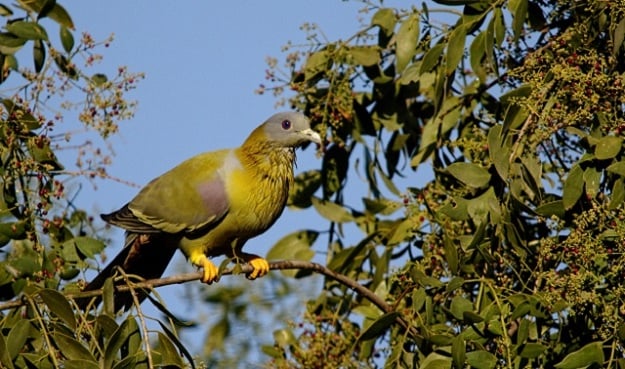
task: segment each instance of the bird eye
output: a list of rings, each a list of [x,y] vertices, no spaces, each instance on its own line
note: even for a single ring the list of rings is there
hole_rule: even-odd
[[[284,130],[289,130],[291,127],[291,122],[289,120],[286,120],[282,121],[281,125]]]

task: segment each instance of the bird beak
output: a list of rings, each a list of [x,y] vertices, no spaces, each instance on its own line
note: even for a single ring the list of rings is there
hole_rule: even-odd
[[[319,134],[313,130],[309,128],[304,130],[300,131],[300,134],[310,141],[318,144],[321,145],[321,138]]]

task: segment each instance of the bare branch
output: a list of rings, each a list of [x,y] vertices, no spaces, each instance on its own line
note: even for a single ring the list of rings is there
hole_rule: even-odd
[[[290,270],[295,269],[312,271],[321,274],[338,282],[348,287],[354,291],[359,295],[367,299],[385,313],[390,313],[394,311],[393,307],[388,304],[373,292],[356,281],[342,274],[335,272],[320,264],[312,262],[293,260],[278,261],[270,262],[270,270]],[[121,285],[115,286],[116,291],[121,292],[140,289],[150,289],[161,286],[186,283],[187,282],[199,280],[203,274],[199,271],[198,272],[179,274],[173,276],[136,282],[129,285]],[[75,293],[66,293],[66,297],[74,300],[94,297],[102,294],[102,289]],[[401,316],[398,316],[395,321],[404,329],[417,339],[421,338],[415,328],[410,326]],[[26,303],[26,299],[20,298],[0,305],[0,311],[20,307]],[[240,269],[236,272],[232,268],[222,271],[221,275],[248,274],[252,272],[252,267],[248,265],[241,265]]]

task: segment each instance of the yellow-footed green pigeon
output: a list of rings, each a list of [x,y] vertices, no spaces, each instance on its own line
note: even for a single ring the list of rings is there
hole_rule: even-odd
[[[248,277],[252,279],[265,275],[269,269],[268,261],[256,255],[243,252],[242,248],[247,240],[264,232],[273,224],[283,211],[294,176],[295,148],[309,142],[321,143],[320,135],[310,128],[309,120],[302,114],[295,112],[282,112],[274,115],[254,130],[240,147],[204,153],[191,158],[151,181],[128,203],[119,210],[102,216],[105,221],[126,230],[125,248],[114,259],[84,290],[100,289],[106,280],[120,266],[128,275],[137,275],[147,279],[160,278],[176,249],[180,249],[192,264],[203,269],[202,281],[210,284],[218,279],[218,269],[208,258],[224,254],[249,263],[254,270]],[[128,308],[133,300],[128,292],[115,297],[115,309]]]

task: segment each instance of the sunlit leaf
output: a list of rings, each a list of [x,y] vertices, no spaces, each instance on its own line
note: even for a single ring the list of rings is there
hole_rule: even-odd
[[[371,24],[375,26],[379,26],[384,33],[389,34],[393,33],[396,21],[395,11],[390,8],[381,8],[372,16]]]
[[[432,71],[440,62],[440,58],[445,48],[445,44],[436,44],[426,52],[421,63],[420,75],[421,74]]]
[[[447,167],[447,171],[454,177],[468,186],[475,188],[482,188],[487,186],[490,180],[491,176],[489,172],[481,166],[473,163],[458,162],[452,164]]]
[[[466,29],[465,25],[461,25],[453,30],[449,38],[447,49],[446,71],[449,76],[457,67],[464,54],[465,49]]]
[[[9,23],[6,27],[7,30],[14,35],[20,38],[28,40],[48,40],[48,36],[46,30],[40,25],[36,23],[27,21],[15,21],[17,22]]]
[[[304,230],[291,233],[285,236],[275,243],[265,257],[270,260],[302,260],[307,261],[311,260],[315,253],[312,246],[319,234],[318,232],[310,230]],[[281,273],[294,277],[298,271],[295,270],[283,270]]]
[[[396,71],[400,72],[403,71],[415,55],[417,50],[416,49],[417,43],[419,39],[420,26],[419,21],[419,15],[415,13],[402,22],[396,35]]]
[[[311,200],[314,207],[320,215],[329,220],[333,222],[341,223],[353,221],[353,216],[346,209],[339,205],[335,203],[328,201],[321,200],[315,197],[314,196]]]
[[[309,80],[317,76],[318,74],[323,72],[328,65],[329,61],[329,53],[325,50],[321,50],[311,54],[307,59],[304,67],[304,71],[305,79]]]
[[[487,351],[479,350],[478,351],[474,351],[466,353],[466,363],[469,364],[472,368],[481,369],[490,369],[495,368],[497,363],[497,359],[494,355]]]
[[[607,136],[601,138],[598,142],[595,148],[595,155],[597,159],[602,160],[614,158],[621,150],[623,141],[622,138],[613,136]]]
[[[377,46],[354,46],[349,49],[349,53],[353,58],[356,63],[363,66],[369,66],[376,65],[380,60],[380,55],[381,49]]]

